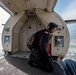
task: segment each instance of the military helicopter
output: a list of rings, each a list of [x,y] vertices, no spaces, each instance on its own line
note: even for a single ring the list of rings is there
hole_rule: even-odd
[[[51,52],[51,54],[49,55],[57,57],[60,56],[65,57],[69,47],[70,38],[69,37],[69,32],[67,26],[66,22],[67,23],[76,22],[76,20],[66,20],[66,21],[62,19],[60,15],[57,14],[54,10],[54,8],[58,0],[0,0],[0,4],[2,8],[3,7],[7,12],[11,14],[11,16],[7,22],[4,26],[3,32],[2,35],[2,39],[3,51],[4,51],[6,55],[10,55],[9,54],[15,57],[17,57],[28,58],[28,57],[30,53],[30,51],[27,46],[27,40],[31,34],[32,34],[38,31],[47,27],[47,26],[50,22],[54,22],[54,23],[58,24],[58,26],[57,30],[53,35],[51,40],[50,38],[49,44],[49,48]]]
[[[29,53],[29,48],[28,50],[26,43],[27,45],[27,40],[29,36],[33,33],[35,33],[35,32],[40,30],[44,28],[49,24],[47,23],[53,22],[57,23],[59,25],[56,32],[53,34],[52,41],[51,39],[49,43],[51,43],[51,55],[53,56],[57,56],[62,55],[60,56],[65,56],[69,46],[69,32],[65,22],[64,21],[57,13],[53,11],[54,8],[57,2],[57,0],[44,0],[46,1],[40,0],[19,0],[21,1],[13,0],[14,1],[10,0],[1,0],[1,2],[3,6],[3,8],[7,10],[10,14],[12,14],[10,19],[9,19],[4,27],[3,33],[2,35],[2,39],[3,51],[8,54],[9,53],[14,53],[19,51],[20,52],[26,52],[28,51]]]

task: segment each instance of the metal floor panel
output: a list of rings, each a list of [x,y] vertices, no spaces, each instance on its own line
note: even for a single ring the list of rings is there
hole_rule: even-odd
[[[11,55],[13,57],[25,58],[29,58],[30,52],[31,51],[19,51]]]

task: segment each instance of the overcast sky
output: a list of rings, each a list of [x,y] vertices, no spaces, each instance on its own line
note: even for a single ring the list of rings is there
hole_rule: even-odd
[[[54,10],[60,15],[61,15],[64,20],[69,19],[76,19],[76,0],[58,0],[57,4],[56,5]]]
[[[5,24],[8,19],[9,19],[10,15],[10,14],[6,12],[3,8],[0,7],[0,35],[2,32],[3,27],[2,24]]]

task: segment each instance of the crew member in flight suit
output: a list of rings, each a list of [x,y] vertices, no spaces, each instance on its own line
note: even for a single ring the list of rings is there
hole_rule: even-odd
[[[52,72],[54,68],[53,67],[50,60],[49,61],[49,57],[47,52],[48,40],[49,42],[51,35],[50,36],[50,32],[51,34],[55,32],[57,27],[58,27],[58,25],[52,22],[50,23],[49,24],[46,29],[41,30],[37,32],[36,31],[37,37],[37,42],[36,40],[37,43],[34,48],[31,52],[30,56],[29,57],[29,63],[28,61],[29,65],[34,66],[36,66],[46,71]]]

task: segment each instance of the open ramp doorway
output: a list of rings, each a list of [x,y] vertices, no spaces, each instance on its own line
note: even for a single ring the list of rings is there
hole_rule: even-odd
[[[0,57],[4,55],[4,52],[1,50],[3,50],[2,45],[2,33],[4,26],[9,18],[10,18],[11,15],[1,7],[0,8]]]

